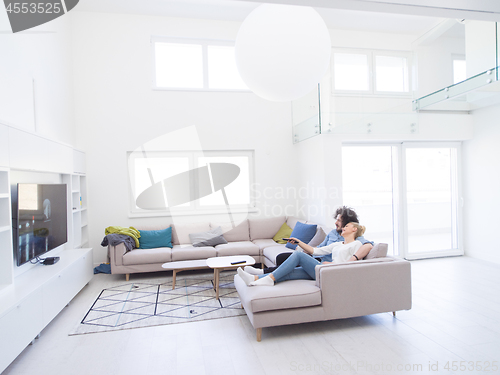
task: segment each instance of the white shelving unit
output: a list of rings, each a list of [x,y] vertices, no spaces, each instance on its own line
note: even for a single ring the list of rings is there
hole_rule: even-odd
[[[7,288],[13,283],[13,264],[12,233],[11,228],[12,224],[11,205],[9,174],[8,169],[0,168],[0,293]]]
[[[88,247],[88,227],[87,194],[85,171],[85,154],[70,147],[34,134],[0,124],[0,170],[0,353],[0,374],[23,350],[93,277],[93,262],[92,249]],[[17,268],[14,262],[11,191],[11,172],[59,174],[61,182],[67,184],[68,242],[56,249],[54,255],[60,256],[60,261],[52,266],[34,265],[27,265]],[[21,153],[18,144],[26,145]]]
[[[68,216],[70,219],[70,238],[74,248],[78,248],[87,247],[89,243],[88,232],[87,194],[86,183],[86,177],[81,174],[63,175],[63,183],[68,184]]]

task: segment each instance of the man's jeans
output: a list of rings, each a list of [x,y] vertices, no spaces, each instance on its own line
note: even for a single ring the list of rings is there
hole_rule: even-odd
[[[315,267],[321,263],[309,255],[300,251],[295,251],[272,273],[277,283],[285,280],[304,279],[315,280]],[[268,273],[263,275],[259,275],[259,279],[268,275]]]

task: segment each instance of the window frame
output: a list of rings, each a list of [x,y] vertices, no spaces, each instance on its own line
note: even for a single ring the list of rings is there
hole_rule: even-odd
[[[455,256],[464,255],[463,238],[463,192],[461,164],[462,166],[461,153],[462,142],[430,141],[406,141],[404,142],[377,142],[373,143],[351,142],[343,142],[341,147],[390,147],[394,150],[391,158],[392,168],[392,194],[393,234],[394,256],[410,260]],[[455,197],[455,205],[452,210],[454,217],[452,217],[452,230],[455,234],[456,248],[409,253],[408,244],[408,218],[407,195],[406,156],[406,150],[413,148],[451,148],[455,149],[453,157],[455,165],[451,166],[451,174],[455,189],[451,192]]]
[[[152,79],[151,84],[154,91],[177,91],[200,92],[224,92],[247,93],[252,91],[249,89],[221,89],[209,88],[209,82],[208,78],[209,74],[208,69],[208,46],[226,46],[235,47],[235,40],[211,39],[176,37],[152,36],[150,41],[151,45],[151,61],[152,67],[151,71]],[[158,86],[156,82],[156,51],[155,44],[158,43],[188,44],[201,45],[202,49],[203,81],[203,88],[198,88],[168,87]]]
[[[249,181],[249,204],[232,204],[229,201],[230,213],[243,213],[256,212],[256,200],[254,188],[255,184],[255,150],[211,150],[207,151],[193,150],[174,151],[158,150],[153,151],[128,151],[127,156],[129,185],[128,194],[129,205],[128,214],[129,218],[142,217],[157,217],[162,216],[169,217],[179,215],[221,214],[228,214],[228,207],[225,205],[201,205],[199,199],[189,202],[189,207],[180,207],[178,206],[167,209],[155,210],[147,210],[139,208],[135,205],[135,190],[132,184],[133,178],[135,174],[135,166],[134,159],[140,159],[147,158],[147,155],[154,157],[188,157],[189,170],[200,167],[197,163],[197,157],[248,157]],[[214,191],[212,194],[218,193]]]
[[[413,84],[412,69],[412,57],[413,55],[411,51],[394,51],[386,50],[364,49],[332,48],[332,54],[330,67],[331,75],[331,93],[335,96],[361,96],[384,97],[412,98],[412,88]],[[335,73],[334,54],[336,53],[362,54],[367,56],[369,80],[369,90],[343,90],[335,89]],[[406,58],[407,62],[408,91],[404,92],[392,91],[382,91],[376,90],[376,56],[397,57]]]

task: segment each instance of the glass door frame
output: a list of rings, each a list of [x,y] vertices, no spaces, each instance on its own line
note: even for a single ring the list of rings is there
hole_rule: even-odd
[[[463,206],[461,162],[461,142],[440,142],[402,142],[399,146],[399,171],[400,175],[399,182],[399,191],[400,221],[399,226],[401,234],[399,238],[399,255],[406,259],[412,260],[464,255],[463,240]],[[408,216],[407,195],[406,149],[417,148],[421,149],[430,148],[448,148],[456,150],[452,154],[451,172],[452,216],[452,226],[451,230],[456,242],[456,249],[446,249],[434,251],[409,252],[408,235]]]
[[[394,256],[410,260],[464,255],[463,240],[463,206],[461,162],[461,142],[429,141],[425,142],[411,141],[407,142],[376,142],[372,143],[352,142],[343,142],[341,147],[391,147],[392,153],[392,189],[393,234]],[[410,148],[454,148],[451,173],[452,181],[452,189],[454,188],[452,199],[455,203],[452,207],[452,233],[456,233],[456,249],[447,249],[436,251],[424,251],[410,254],[408,250],[408,223],[406,165],[406,150]],[[396,155],[393,154],[396,150]]]

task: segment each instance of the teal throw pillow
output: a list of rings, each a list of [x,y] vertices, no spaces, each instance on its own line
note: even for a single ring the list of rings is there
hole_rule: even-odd
[[[139,249],[147,249],[164,247],[168,247],[172,248],[172,228],[170,227],[163,230],[139,230],[140,234],[139,243]]]

